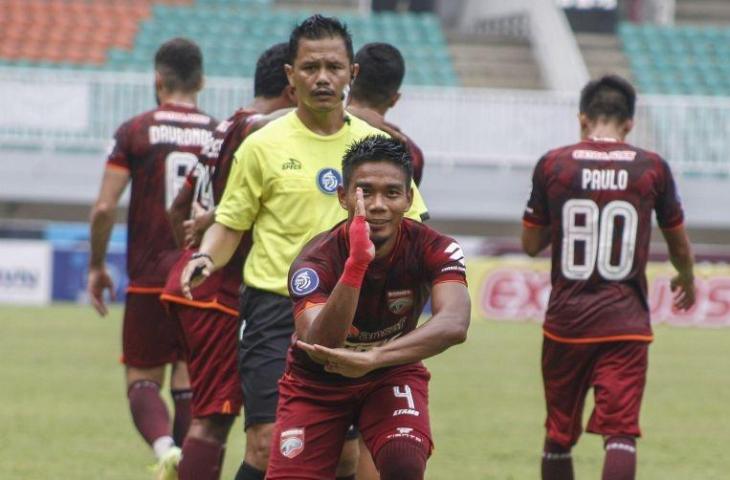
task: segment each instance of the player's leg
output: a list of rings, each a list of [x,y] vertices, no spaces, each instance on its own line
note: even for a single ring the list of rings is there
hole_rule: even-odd
[[[289,371],[281,380],[276,422],[266,476],[267,480],[330,479],[335,478],[339,454],[342,450],[347,429],[352,423],[358,398],[356,394],[359,387],[351,387],[302,379]]]
[[[279,389],[278,382],[283,373],[294,327],[290,298],[247,287],[242,294],[241,309],[242,316],[238,358],[238,367],[244,399],[246,446],[244,458],[235,480],[262,480],[267,467],[272,441]],[[357,457],[345,459],[345,463],[357,462]],[[353,455],[353,450],[348,448],[343,453]]]
[[[424,367],[419,365],[412,365],[397,368],[383,378],[376,381],[366,394],[363,401],[358,424],[365,443],[372,454],[382,480],[420,480],[424,478],[426,463],[433,446],[431,437],[428,407],[428,383],[430,375]]]
[[[542,370],[547,410],[546,423],[546,435],[541,463],[541,475],[543,480],[573,480],[574,474],[571,452],[572,447],[577,441],[582,431],[582,414],[586,395],[590,385],[592,368],[594,363],[593,354],[597,347],[589,345],[570,345],[556,342],[544,337],[542,355]]]
[[[268,463],[278,399],[278,382],[284,372],[285,362],[293,331],[293,322],[290,298],[247,287],[242,294],[240,338],[238,346],[238,370],[244,402],[246,445],[243,461],[235,480],[263,480]]]
[[[169,340],[161,340],[164,330],[161,319],[167,317],[156,295],[128,293],[126,300],[123,327],[122,342],[129,406],[133,421],[140,434],[152,448],[159,459],[166,455],[175,446],[171,431],[170,418],[166,405],[160,394],[160,389],[163,384],[165,365],[175,359],[175,351],[168,348]]]
[[[336,480],[354,480],[358,471],[360,452],[359,438],[360,438],[359,432],[355,426],[351,425],[348,429],[345,437],[345,441],[343,445],[336,471]],[[357,476],[358,480],[362,480],[362,477]]]
[[[357,480],[379,480],[380,477],[371,454],[361,436],[358,440],[359,446],[359,456],[357,466],[357,472],[356,476]]]
[[[237,318],[218,310],[198,308],[176,304],[169,304],[170,317],[179,325],[193,391],[191,406],[193,419],[188,433],[183,444],[179,473],[180,480],[216,480],[220,477],[226,442],[230,429],[241,406],[241,394],[236,365],[237,331]]]
[[[191,410],[192,392],[188,370],[185,361],[177,361],[172,364],[170,384],[170,392],[174,407],[173,430],[173,437],[176,445],[181,446],[187,434],[191,423],[192,415]]]
[[[605,456],[603,474],[603,480],[634,480],[636,473],[636,438],[640,436],[639,419],[640,408],[646,381],[646,375],[648,363],[648,344],[643,342],[619,342],[604,345],[594,370],[593,380],[595,399],[595,408],[588,425],[587,431],[604,435]]]

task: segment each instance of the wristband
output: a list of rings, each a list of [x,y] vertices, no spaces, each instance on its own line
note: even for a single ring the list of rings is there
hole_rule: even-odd
[[[206,253],[202,252],[196,252],[191,256],[191,260],[197,259],[200,258],[206,258],[213,264],[215,263],[210,255]]]
[[[350,257],[346,260],[344,269],[340,279],[340,283],[358,289],[360,288],[364,277],[368,267],[368,264],[359,263]]]

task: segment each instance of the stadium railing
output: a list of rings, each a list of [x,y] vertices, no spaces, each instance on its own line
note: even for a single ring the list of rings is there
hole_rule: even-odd
[[[557,145],[572,143],[577,139],[577,93],[564,94],[544,91],[501,90],[433,87],[406,87],[402,100],[392,113],[392,120],[401,125],[422,147],[432,164],[482,166],[511,168],[532,165],[541,154]],[[6,150],[25,150],[49,153],[72,152],[103,153],[118,125],[127,118],[154,107],[151,74],[6,68],[0,68],[0,103],[4,105],[0,123],[0,148]],[[726,140],[726,132],[730,130],[730,98],[691,96],[641,96],[637,110],[636,128],[628,140],[665,155],[677,172],[717,175],[730,174],[730,145]],[[250,79],[209,78],[200,97],[201,108],[219,118],[225,118],[238,107],[245,104],[251,97]],[[85,168],[81,164],[68,168]]]

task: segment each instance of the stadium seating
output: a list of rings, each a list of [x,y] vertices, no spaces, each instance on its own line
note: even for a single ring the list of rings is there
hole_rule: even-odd
[[[99,0],[92,2],[77,0],[0,0],[0,64],[30,66],[103,69],[113,71],[150,71],[153,53],[162,41],[174,36],[185,36],[198,42],[204,50],[206,74],[214,76],[252,77],[256,58],[265,48],[278,41],[286,41],[293,24],[313,12],[272,9],[273,0]],[[440,24],[434,14],[405,14],[383,13],[366,17],[354,14],[338,15],[352,30],[356,48],[365,43],[376,41],[386,41],[399,46],[407,62],[406,84],[455,86],[458,82]]]
[[[730,95],[730,28],[689,26],[665,27],[624,23],[618,28],[624,51],[629,59],[634,77],[640,91],[647,93],[685,95],[700,95],[725,96]]]

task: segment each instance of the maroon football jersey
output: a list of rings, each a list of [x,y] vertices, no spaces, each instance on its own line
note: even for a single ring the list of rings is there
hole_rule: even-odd
[[[546,335],[556,340],[569,340],[584,342],[616,339],[651,340],[645,271],[650,241],[652,211],[656,211],[656,218],[660,228],[669,229],[683,224],[683,212],[669,165],[657,154],[621,142],[588,140],[580,143],[551,151],[541,158],[534,170],[532,190],[523,218],[526,225],[549,226],[551,230],[552,258],[552,288],[544,327]]]
[[[176,258],[176,247],[166,211],[171,204],[189,172],[199,162],[202,147],[210,142],[217,122],[213,118],[193,107],[176,104],[167,104],[137,116],[121,125],[115,135],[115,143],[107,161],[108,166],[128,169],[132,182],[128,221],[127,271],[131,288],[160,288],[164,285],[169,269]]]
[[[391,255],[387,258],[374,260],[370,265],[363,281],[355,315],[344,346],[356,350],[367,350],[403,335],[415,329],[422,311],[430,296],[432,284],[447,281],[466,283],[464,255],[461,248],[456,241],[418,222],[405,218],[398,233],[398,238]],[[308,306],[326,303],[328,297],[340,279],[348,256],[347,223],[342,222],[329,231],[317,235],[304,248],[291,267],[289,275],[289,291],[294,303],[294,313],[295,317]],[[290,365],[302,373],[323,378],[343,378],[324,372],[322,366],[312,361],[305,352],[293,345],[289,357]]]
[[[206,207],[217,204],[222,197],[235,153],[249,132],[254,123],[261,116],[251,109],[239,109],[235,114],[217,126],[211,143],[203,149],[204,158],[188,176],[188,181],[194,189],[194,199]],[[202,284],[193,290],[194,306],[217,308],[232,314],[238,311],[238,293],[242,278],[243,264],[252,244],[251,232],[245,232],[238,249],[228,263],[221,269],[215,272]],[[180,286],[180,275],[190,257],[197,249],[186,251],[171,270],[164,290],[163,299],[170,301],[179,301],[184,298]]]

